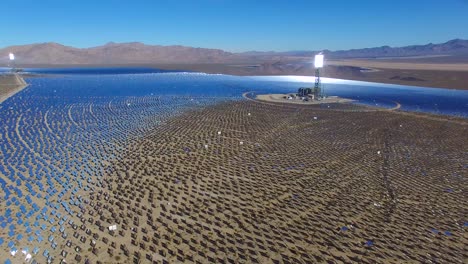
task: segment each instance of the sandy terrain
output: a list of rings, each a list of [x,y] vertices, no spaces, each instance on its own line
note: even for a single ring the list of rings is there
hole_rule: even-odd
[[[318,106],[274,105],[245,101],[218,105],[174,118],[139,141],[128,146],[126,158],[112,163],[113,172],[106,176],[103,185],[96,186],[98,191],[80,195],[90,199],[81,212],[82,228],[77,228],[78,238],[71,237],[72,245],[79,245],[82,252],[69,251],[68,257],[111,263],[147,262],[154,261],[201,263],[292,263],[355,262],[367,263],[414,262],[461,263],[466,256],[466,205],[462,202],[466,188],[462,175],[467,138],[467,122],[462,120],[431,120],[394,112],[378,111],[370,112],[358,106],[339,104],[325,110]],[[117,232],[109,232],[106,227],[114,223],[118,225]],[[85,237],[85,243],[78,241],[79,237]]]
[[[27,87],[27,83],[17,74],[0,74],[0,103],[1,103],[18,92]]]
[[[389,69],[412,70],[423,70],[446,71],[468,71],[468,63],[419,63],[405,62],[401,62],[395,59],[383,61],[384,60],[362,60],[354,59],[352,60],[331,60],[327,61],[327,65],[335,65],[350,66],[365,67],[383,69]]]
[[[429,87],[459,89],[468,90],[468,64],[455,64],[415,63],[411,62],[401,63],[385,61],[375,61],[347,60],[345,61],[333,61],[327,62],[327,66],[322,70],[322,76],[334,78],[374,82]],[[298,75],[313,76],[315,71],[310,63],[306,63],[295,61],[287,61],[283,62],[274,62],[257,64],[253,63],[245,64],[175,64],[160,64],[151,66],[162,69],[175,70],[185,70],[227,74],[244,76],[261,75]],[[378,70],[368,72],[362,71],[362,68],[369,68]]]
[[[336,60],[327,61],[327,64],[322,71],[322,76],[326,77],[382,83],[442,88],[460,89],[464,90],[468,89],[468,63],[439,63],[411,61],[400,62],[400,60],[388,60]],[[113,64],[91,65],[86,64],[64,65],[46,65],[42,64],[26,65],[21,65],[21,67],[57,68],[78,67],[150,67],[167,70],[176,70],[226,74],[242,76],[271,75],[290,75],[313,76],[315,72],[312,65],[307,58],[297,59],[265,62],[256,62],[228,64],[223,63],[173,64],[153,63],[155,64]],[[368,72],[362,71],[362,68],[370,68],[379,70]]]
[[[417,70],[385,69],[370,68],[377,71],[362,72],[359,67],[353,66],[329,66],[324,69],[323,74],[325,76],[335,78],[382,83],[386,83],[426,87],[445,88],[467,90],[468,88],[468,72],[464,71],[450,71],[428,70]]]
[[[59,247],[49,251],[57,263],[65,255],[68,263],[120,263],[321,263],[327,262],[392,263],[463,263],[468,245],[466,211],[466,182],[464,178],[468,137],[466,119],[372,109],[350,104],[329,104],[330,108],[317,105],[283,104],[246,100],[220,104],[173,117],[138,140],[130,140],[118,159],[105,161],[108,167],[105,174],[87,182],[91,186],[88,190],[80,189],[74,194],[81,199],[80,210],[69,217],[60,206],[55,213],[43,214],[53,219],[55,214],[67,215],[65,237],[50,231],[52,224],[45,225],[41,234],[47,239],[51,234]],[[41,263],[47,259],[40,254],[35,257]],[[9,259],[19,262],[21,253]],[[50,248],[50,242],[44,241],[41,247]],[[116,225],[117,231],[108,231],[110,225]],[[67,193],[62,199],[67,200],[72,194]],[[1,252],[8,252],[4,243]],[[22,244],[32,249],[34,245]]]

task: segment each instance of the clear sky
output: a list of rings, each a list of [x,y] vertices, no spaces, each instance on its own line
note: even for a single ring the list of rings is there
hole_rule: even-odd
[[[283,51],[294,50],[347,49],[380,46],[384,45],[399,46],[414,44],[440,43],[455,38],[468,39],[468,0],[314,0],[135,0],[10,0],[2,2],[0,18],[0,47],[41,42],[54,42],[77,47],[88,47],[102,45],[110,41],[119,42],[128,42],[139,41],[147,44],[176,45],[224,49],[228,51],[269,50]]]

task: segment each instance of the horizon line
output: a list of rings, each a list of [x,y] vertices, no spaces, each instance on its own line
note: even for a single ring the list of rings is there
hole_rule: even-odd
[[[62,46],[67,47],[78,49],[89,49],[101,47],[108,45],[136,44],[142,44],[146,46],[174,47],[185,47],[199,49],[207,49],[220,50],[224,52],[236,54],[249,53],[257,52],[260,53],[276,53],[299,52],[314,52],[327,51],[331,52],[346,51],[361,49],[381,48],[382,47],[399,48],[411,46],[423,46],[432,44],[437,45],[444,44],[453,41],[468,41],[468,39],[458,38],[454,38],[448,40],[444,42],[435,43],[431,42],[424,44],[411,44],[403,46],[393,46],[385,45],[369,47],[342,49],[333,50],[327,49],[307,50],[301,49],[293,50],[256,50],[236,51],[232,51],[220,48],[219,48],[192,46],[181,44],[174,44],[166,45],[150,43],[146,43],[141,41],[137,41],[119,42],[109,41],[103,44],[85,47],[81,47],[69,45],[54,41],[42,42],[36,42],[24,44],[19,44],[0,47],[0,50],[6,49],[14,47],[33,45],[50,44],[57,44]]]

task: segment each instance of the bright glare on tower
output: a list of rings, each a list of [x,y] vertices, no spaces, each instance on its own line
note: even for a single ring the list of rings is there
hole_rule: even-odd
[[[14,59],[15,61],[15,55],[13,53],[9,53],[9,59],[13,61]]]
[[[315,56],[315,64],[314,62],[315,68],[323,68],[324,62],[324,56],[325,55],[319,54]]]

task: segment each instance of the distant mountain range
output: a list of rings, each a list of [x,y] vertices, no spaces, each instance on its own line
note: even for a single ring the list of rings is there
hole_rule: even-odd
[[[165,63],[178,63],[182,62],[191,63],[214,63],[227,60],[233,54],[217,49],[212,49],[196,48],[180,46],[170,46],[148,45],[139,42],[125,43],[116,43],[110,42],[105,45],[91,48],[77,48],[63,45],[56,43],[46,43],[7,47],[0,50],[0,58],[4,57],[8,58],[8,52],[15,53],[18,64],[132,64]]]
[[[428,56],[449,55],[461,55],[465,56],[468,55],[468,40],[458,39],[454,39],[444,43],[436,44],[431,43],[424,45],[415,45],[400,47],[394,47],[386,46],[370,48],[343,50],[333,51],[327,50],[321,51],[329,58],[339,59],[356,58],[380,58],[403,57]],[[262,56],[277,56],[281,55],[285,56],[306,57],[312,56],[319,51],[300,51],[278,52],[258,52],[252,51],[243,53],[244,55],[261,57]]]
[[[8,64],[8,53],[13,52],[16,56],[18,65],[34,64],[65,65],[93,64],[97,65],[136,64],[165,64],[226,63],[255,62],[285,60],[299,60],[311,57],[319,51],[260,52],[254,52],[232,53],[217,49],[196,48],[183,46],[171,46],[149,45],[137,42],[125,43],[115,43],[111,42],[102,46],[87,48],[77,48],[54,43],[45,43],[6,47],[0,50],[0,64],[4,65]],[[334,51],[327,50],[323,51],[328,58],[337,59],[362,58],[380,58],[426,56],[437,56],[441,55],[458,56],[468,56],[468,40],[456,39],[440,44],[417,45],[401,47],[392,47],[386,46],[370,48]]]

